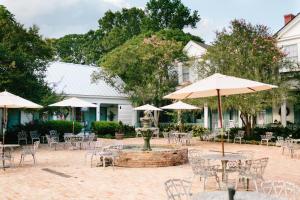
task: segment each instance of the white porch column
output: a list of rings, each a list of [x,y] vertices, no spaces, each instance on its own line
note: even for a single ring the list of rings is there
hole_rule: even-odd
[[[98,103],[97,102],[96,113],[96,121],[100,121],[100,105],[102,104]]]
[[[206,104],[204,107],[204,128],[208,128],[208,108]]]
[[[242,121],[240,117],[241,113],[241,111],[238,111],[238,127],[241,128],[243,126]]]
[[[281,105],[281,123],[283,127],[286,127],[287,122],[286,115],[286,99],[284,99],[282,104]]]

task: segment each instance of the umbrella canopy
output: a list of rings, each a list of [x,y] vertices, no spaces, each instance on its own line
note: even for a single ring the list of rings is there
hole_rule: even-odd
[[[151,105],[147,104],[139,107],[134,108],[134,110],[140,110],[155,111],[161,111],[161,109]]]
[[[197,98],[203,97],[218,96],[218,108],[220,127],[222,131],[223,126],[221,100],[221,96],[225,96],[229,95],[251,93],[259,91],[268,90],[273,88],[277,88],[277,86],[263,83],[249,80],[235,77],[231,76],[221,75],[223,74],[216,73],[204,79],[198,81],[188,86],[181,89],[170,94],[165,96],[164,98],[173,99]],[[222,154],[224,157],[224,148],[223,131],[221,133],[222,150]]]
[[[216,73],[204,79],[198,81],[190,85],[165,96],[164,98],[173,99],[197,98],[203,97],[218,96],[218,89],[221,96],[226,96],[236,94],[242,94],[249,93],[277,88],[277,86],[263,83],[249,80],[220,74]]]
[[[73,107],[71,108],[81,107],[85,108],[86,107],[97,107],[97,105],[91,103],[80,99],[75,97],[74,97],[67,99],[50,105],[48,106],[55,107]]]
[[[177,102],[160,108],[163,109],[178,110],[192,110],[199,109],[198,107],[182,102],[183,101],[179,101]]]
[[[25,99],[16,95],[10,93],[6,91],[0,93],[0,107],[3,108],[34,108],[32,109],[42,108],[42,106]]]

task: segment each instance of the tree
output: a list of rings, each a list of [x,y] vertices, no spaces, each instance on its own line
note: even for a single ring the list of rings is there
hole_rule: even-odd
[[[0,5],[0,90],[2,91],[6,89],[11,92],[38,103],[42,102],[45,96],[52,95],[51,90],[44,81],[44,73],[48,63],[52,57],[52,53],[51,49],[38,33],[38,28],[35,26],[26,29],[16,21],[14,17],[4,6]]]
[[[198,11],[193,11],[191,14],[191,10],[182,3],[181,0],[151,0],[146,4],[146,8],[145,10],[147,17],[144,22],[144,28],[147,30],[159,31],[159,30],[168,28],[171,29],[178,29],[182,30],[185,27],[190,26],[195,29],[197,22],[201,21],[200,20],[200,16],[198,15]]]
[[[155,105],[159,105],[164,95],[174,89],[177,84],[177,74],[174,69],[174,63],[176,59],[184,58],[182,51],[182,43],[174,40],[165,40],[154,34],[142,34],[127,41],[127,42],[108,53],[100,60],[99,64],[102,70],[99,74],[94,74],[94,80],[100,79],[102,78],[122,92],[128,95],[134,104],[139,105],[147,103],[154,103]],[[121,78],[124,84],[120,84],[120,80],[117,78]]]
[[[207,76],[217,72],[225,74],[244,78],[277,85],[280,87],[274,90],[242,95],[234,95],[223,98],[223,104],[225,108],[234,108],[241,111],[241,119],[248,133],[250,132],[251,124],[251,118],[255,124],[256,114],[262,110],[273,105],[281,102],[282,98],[286,96],[287,88],[279,72],[279,69],[284,66],[289,67],[287,63],[284,60],[284,55],[276,45],[276,39],[269,33],[268,28],[262,25],[253,25],[242,20],[233,20],[228,30],[224,29],[223,31],[217,33],[217,37],[212,46],[208,48],[207,52],[199,63],[198,69],[200,76]]]

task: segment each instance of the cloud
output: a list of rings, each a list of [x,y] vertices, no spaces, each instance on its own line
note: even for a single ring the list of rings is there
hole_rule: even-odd
[[[188,32],[194,35],[199,36],[205,40],[205,43],[210,43],[214,40],[216,35],[215,32],[220,30],[224,27],[220,25],[219,25],[213,20],[208,18],[202,17],[202,18],[199,23],[198,21],[197,28],[195,29],[193,29],[189,27],[184,29],[185,32]]]
[[[9,11],[15,15],[16,19],[27,27],[32,26],[34,23],[40,27],[40,33],[46,37],[60,37],[66,34],[75,33],[84,33],[91,29],[96,29],[98,25],[97,20],[102,17],[107,10],[118,10],[123,7],[130,7],[130,4],[123,0],[3,0],[2,3]]]

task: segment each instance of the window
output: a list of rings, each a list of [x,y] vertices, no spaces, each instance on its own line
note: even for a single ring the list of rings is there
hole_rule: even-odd
[[[287,55],[287,58],[291,61],[296,63],[297,61],[298,63],[298,48],[297,44],[292,44],[294,45],[288,45],[283,47],[284,51]]]
[[[183,67],[182,70],[182,74],[183,82],[185,82],[189,81],[189,68],[187,67]]]

